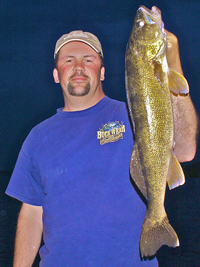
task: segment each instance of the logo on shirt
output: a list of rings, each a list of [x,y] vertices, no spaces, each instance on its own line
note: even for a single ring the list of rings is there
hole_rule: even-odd
[[[99,131],[97,131],[97,139],[101,140],[100,141],[100,144],[103,145],[107,143],[114,142],[118,141],[119,139],[123,139],[123,133],[125,133],[125,126],[122,121],[121,124],[117,121],[113,122],[110,122],[106,124],[103,125],[102,128],[99,129]]]

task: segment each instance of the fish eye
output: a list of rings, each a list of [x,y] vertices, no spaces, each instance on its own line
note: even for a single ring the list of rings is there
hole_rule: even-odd
[[[138,23],[139,27],[142,28],[145,24],[143,20],[139,20]]]

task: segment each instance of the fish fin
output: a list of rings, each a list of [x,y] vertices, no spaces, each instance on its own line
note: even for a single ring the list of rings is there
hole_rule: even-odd
[[[184,184],[185,182],[185,176],[183,170],[174,153],[175,152],[173,152],[171,157],[169,169],[167,180],[169,188],[170,189],[172,189]]]
[[[167,216],[165,212],[165,217],[160,221],[156,220],[152,221],[148,218],[145,217],[141,233],[140,242],[140,251],[142,258],[143,258],[155,255],[159,248],[164,245],[168,245],[170,247],[176,247],[180,245],[178,237],[175,231],[170,224],[167,217]]]
[[[139,154],[137,144],[135,144],[133,148],[130,163],[130,173],[132,178],[136,185],[139,189],[145,198],[147,199],[147,191],[144,178],[142,171],[142,168],[140,162]]]
[[[183,76],[179,73],[171,69],[169,69],[168,78],[169,83],[169,87],[170,91],[174,93],[175,95],[182,94],[188,94],[189,92],[189,86],[187,81],[184,76]]]

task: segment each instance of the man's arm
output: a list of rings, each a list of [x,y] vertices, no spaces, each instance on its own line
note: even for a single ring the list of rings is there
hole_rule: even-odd
[[[189,95],[183,95],[173,96],[173,110],[174,114],[175,142],[175,149],[174,151],[180,163],[181,162],[190,161],[194,158],[196,151],[197,127],[198,123],[197,122],[197,115],[193,104]],[[167,59],[169,68],[173,69],[183,75],[179,53],[178,40],[176,36],[166,30],[167,36],[167,45],[168,49],[167,54]]]
[[[41,241],[43,227],[42,226],[42,207],[34,206],[23,203],[19,215],[17,227],[16,238],[15,243],[14,260],[13,267],[31,267],[37,254]]]

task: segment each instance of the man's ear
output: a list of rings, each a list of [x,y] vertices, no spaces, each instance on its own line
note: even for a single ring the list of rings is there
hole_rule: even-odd
[[[102,82],[105,78],[105,67],[103,67],[102,66],[100,75],[100,79]]]
[[[54,81],[55,83],[59,83],[60,81],[59,82],[58,70],[55,68],[54,67],[53,73]]]

